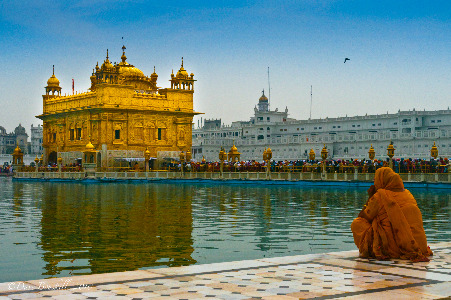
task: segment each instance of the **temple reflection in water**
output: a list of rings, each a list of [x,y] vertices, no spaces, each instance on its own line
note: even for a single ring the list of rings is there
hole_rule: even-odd
[[[46,275],[57,275],[63,270],[70,270],[74,274],[85,274],[132,270],[143,267],[165,265],[169,266],[188,265],[196,262],[191,256],[193,252],[191,233],[192,225],[191,197],[189,193],[185,194],[183,186],[176,190],[169,186],[163,185],[156,189],[151,186],[137,188],[133,185],[80,185],[64,184],[62,185],[49,185],[43,191],[41,230],[42,236],[40,246],[45,251],[43,259],[46,263]]]

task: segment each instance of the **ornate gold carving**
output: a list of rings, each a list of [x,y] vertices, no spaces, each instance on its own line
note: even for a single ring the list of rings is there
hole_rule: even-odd
[[[157,80],[158,76],[155,72],[147,78],[142,71],[125,62],[125,57],[120,63],[113,65],[107,58],[101,67],[97,66],[91,77],[91,91],[74,95],[62,96],[59,84],[53,79],[51,87],[56,89],[58,93],[46,93],[43,97],[43,114],[37,117],[43,120],[43,144],[48,154],[51,150],[81,152],[89,141],[99,150],[105,144],[108,150],[118,150],[125,151],[121,155],[125,156],[129,153],[140,153],[148,148],[152,156],[156,158],[158,151],[177,151],[189,149],[191,145],[191,125],[193,117],[197,113],[193,111],[194,75],[187,72],[182,66],[176,75],[171,75],[171,88],[161,89],[157,87]],[[110,156],[104,155],[102,165],[110,164]],[[115,140],[115,130],[120,130],[120,138]]]

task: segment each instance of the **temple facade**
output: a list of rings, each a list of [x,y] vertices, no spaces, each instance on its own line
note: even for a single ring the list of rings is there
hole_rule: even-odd
[[[144,158],[144,151],[149,150],[152,157],[160,161],[166,158],[177,158],[180,152],[191,149],[192,124],[193,116],[197,114],[193,109],[194,73],[189,74],[183,67],[183,57],[180,69],[176,74],[172,72],[170,80],[170,88],[161,88],[157,86],[158,75],[155,71],[148,77],[142,71],[127,62],[126,54],[124,45],[120,63],[111,63],[108,55],[101,66],[97,63],[90,78],[91,86],[87,92],[63,96],[60,83],[53,72],[47,83],[43,97],[43,113],[37,117],[43,121],[44,163],[56,163],[58,156],[63,159],[62,164],[72,164],[81,158],[86,145],[91,142],[97,152],[97,162],[99,167],[114,167],[117,161]]]

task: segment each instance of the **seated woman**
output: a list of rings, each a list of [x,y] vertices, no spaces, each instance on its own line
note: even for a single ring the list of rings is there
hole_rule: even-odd
[[[429,261],[428,256],[432,256],[432,252],[427,245],[426,237],[423,226],[422,216],[415,199],[409,191],[405,189],[402,180],[399,175],[390,168],[386,167],[382,167],[376,171],[375,175],[374,184],[368,191],[369,199],[357,218],[353,222],[351,226],[355,243],[359,249],[360,257],[367,258],[375,258],[379,260],[396,259],[394,258],[407,259],[415,262],[422,261]]]

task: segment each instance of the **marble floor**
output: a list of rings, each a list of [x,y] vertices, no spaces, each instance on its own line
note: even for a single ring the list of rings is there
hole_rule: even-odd
[[[0,283],[0,299],[158,299],[199,299],[203,298],[224,299],[378,299],[451,299],[451,241],[430,246],[435,253],[430,262],[413,263],[401,260],[387,261],[378,261],[358,258],[358,251],[351,251],[273,258],[180,267],[141,270],[117,273],[111,273],[6,283]]]

